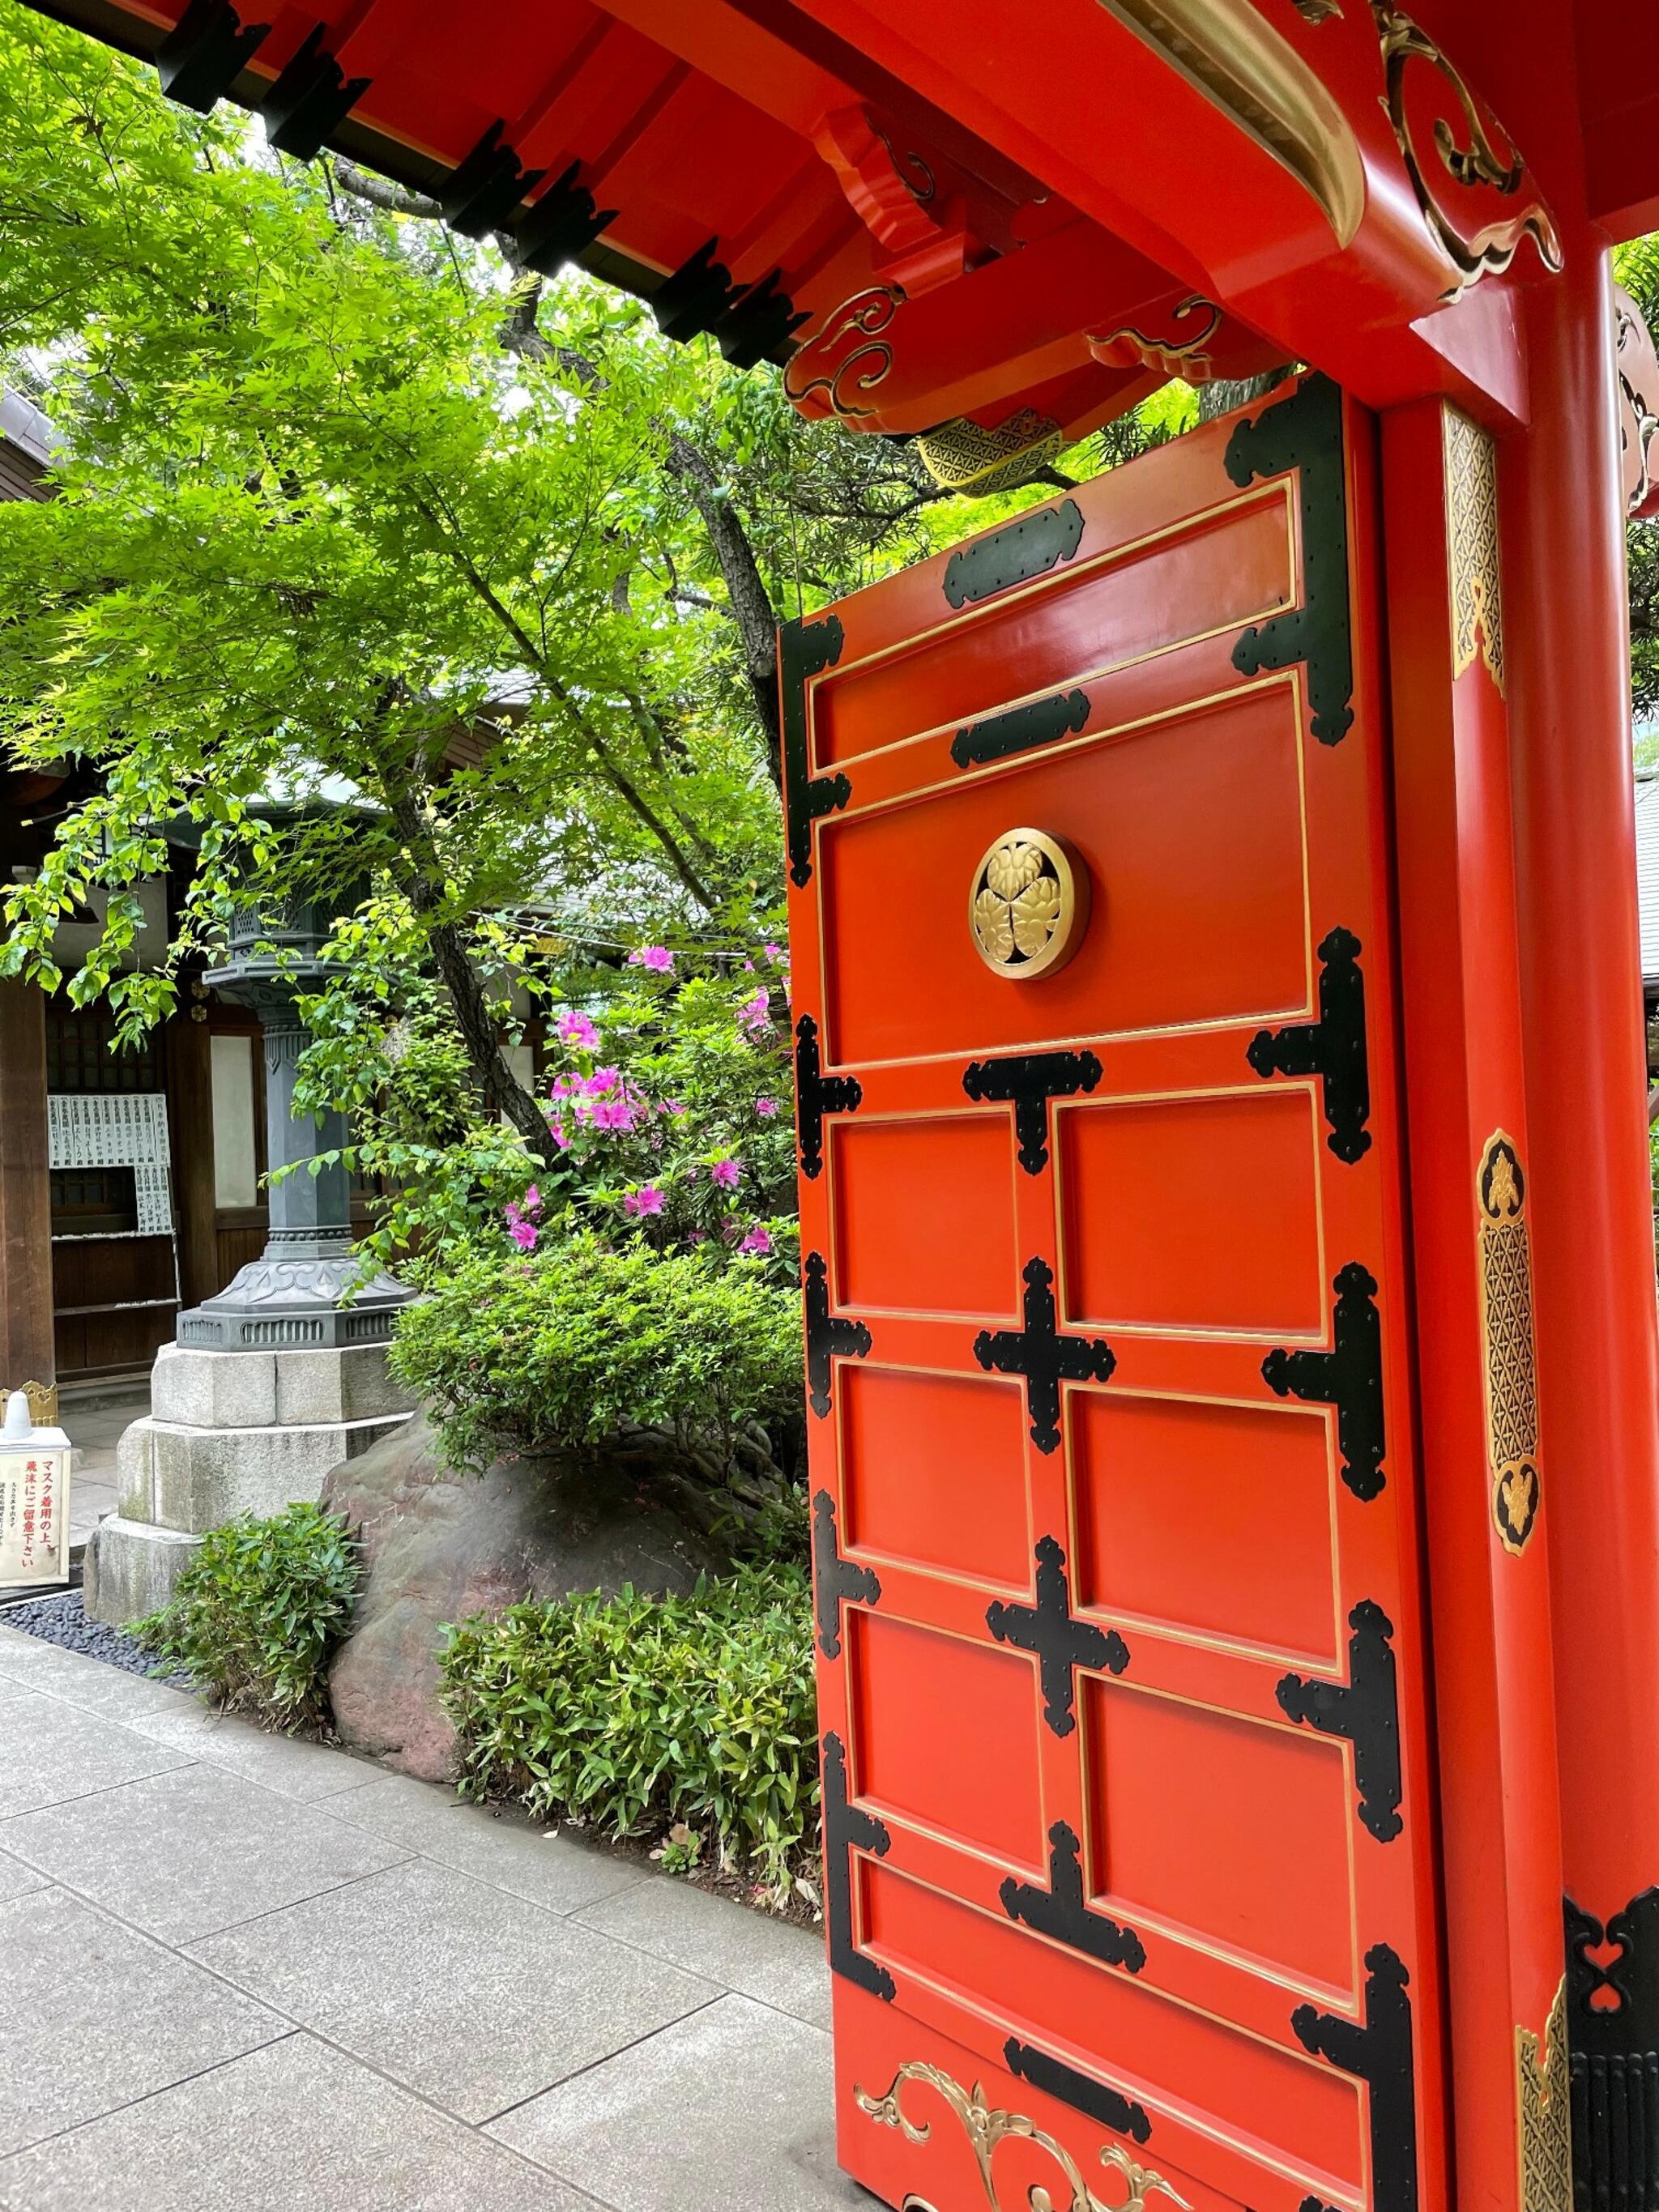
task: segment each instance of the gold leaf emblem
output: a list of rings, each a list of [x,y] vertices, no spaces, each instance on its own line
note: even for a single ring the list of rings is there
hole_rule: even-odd
[[[1037,830],[1017,830],[1005,833],[980,860],[970,890],[969,921],[975,947],[988,967],[1011,980],[1029,980],[1056,971],[1074,952],[1088,921],[1088,872],[1060,839]]]

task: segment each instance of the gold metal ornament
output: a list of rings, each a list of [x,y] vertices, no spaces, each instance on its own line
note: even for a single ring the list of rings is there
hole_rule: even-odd
[[[1525,1176],[1514,1141],[1500,1130],[1487,1142],[1477,1178],[1481,1328],[1486,1387],[1486,1427],[1493,1523],[1506,1551],[1519,1556],[1530,1539],[1541,1508],[1533,1291]]]
[[[1482,657],[1501,696],[1506,690],[1496,444],[1489,433],[1457,410],[1448,408],[1443,415],[1443,445],[1455,678]]]
[[[1573,2203],[1568,2045],[1565,2019],[1565,1980],[1564,1977],[1553,2002],[1542,2039],[1522,2027],[1516,2029],[1516,2097],[1521,2212],[1571,2212]]]
[[[59,1417],[59,1397],[58,1386],[30,1380],[15,1386],[24,1392],[28,1406],[31,1422],[36,1427],[57,1427]],[[8,1390],[0,1389],[0,1411],[11,1393]]]
[[[785,394],[797,406],[810,397],[821,395],[827,408],[843,420],[874,415],[876,409],[860,404],[862,396],[878,387],[893,368],[893,347],[881,337],[908,296],[899,283],[875,283],[848,297],[826,316],[821,329],[800,343],[783,376]],[[844,339],[854,342],[838,361],[834,358],[836,349]],[[796,374],[802,368],[809,372],[804,382]],[[809,373],[821,362],[817,374]]]
[[[1106,365],[1128,368],[1138,364],[1198,385],[1214,380],[1213,362],[1206,349],[1224,320],[1221,307],[1196,294],[1175,307],[1170,320],[1176,327],[1167,336],[1151,335],[1129,324],[1086,340],[1094,358]],[[1194,317],[1201,319],[1196,329],[1180,328]]]
[[[1285,171],[1319,205],[1340,247],[1350,246],[1364,216],[1366,197],[1364,163],[1357,137],[1338,100],[1289,41],[1267,23],[1249,0],[1097,0],[1097,3],[1146,45]]]
[[[1106,2145],[1100,2152],[1100,2163],[1123,2179],[1126,2193],[1120,2204],[1110,2206],[1090,2190],[1079,2166],[1063,2144],[1027,2117],[989,2106],[979,2083],[969,2093],[942,2069],[921,2061],[902,2064],[885,2093],[878,2098],[855,2086],[854,2095],[857,2107],[877,2124],[900,2130],[907,2142],[919,2146],[931,2139],[931,2124],[912,2120],[902,2108],[901,2094],[907,2082],[918,2081],[936,2091],[961,2124],[973,2153],[989,2212],[1003,2212],[992,2170],[996,2147],[1008,2137],[1026,2141],[1054,2159],[1065,2182],[1066,2193],[1060,2198],[1039,2185],[1026,2191],[1026,2212],[1145,2212],[1148,2196],[1160,2193],[1182,2212],[1193,2212],[1188,2202],[1153,2170],[1139,2166],[1118,2145]],[[914,2195],[905,2198],[906,2212],[933,2212],[925,2200]]]
[[[973,874],[969,894],[969,922],[973,942],[986,966],[1007,981],[1027,981],[1057,972],[1074,954],[1087,927],[1090,902],[1087,867],[1057,836],[1024,827],[1005,831],[982,857]]]
[[[1490,125],[1466,80],[1426,32],[1395,0],[1369,0],[1381,45],[1386,85],[1384,102],[1419,207],[1431,233],[1457,272],[1444,297],[1455,298],[1480,277],[1507,270],[1523,240],[1531,237],[1547,270],[1559,274],[1565,263],[1560,239],[1552,215],[1540,197],[1533,196],[1514,217],[1468,235],[1446,207],[1431,167],[1419,155],[1407,112],[1406,87],[1410,62],[1419,59],[1432,67],[1451,89],[1468,143],[1462,145],[1452,124],[1443,117],[1436,119],[1432,137],[1439,167],[1459,187],[1488,186],[1504,198],[1518,199],[1528,174],[1523,158],[1499,126]],[[1504,138],[1506,152],[1500,153],[1492,137],[1494,126]]]

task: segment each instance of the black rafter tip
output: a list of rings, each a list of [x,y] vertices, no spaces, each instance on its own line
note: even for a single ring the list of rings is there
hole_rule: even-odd
[[[617,209],[599,209],[592,193],[577,181],[580,163],[573,161],[532,204],[515,227],[514,241],[518,258],[524,266],[550,276],[589,246],[617,217]]]
[[[198,112],[207,112],[228,94],[271,28],[268,22],[244,22],[230,0],[191,0],[179,20],[156,47],[154,58],[162,90],[174,101]]]
[[[980,1103],[1012,1103],[1020,1164],[1028,1175],[1039,1175],[1048,1164],[1048,1104],[1051,1100],[1092,1092],[1102,1079],[1102,1064],[1092,1052],[1084,1051],[1013,1055],[970,1063],[962,1079],[966,1096]]]
[[[308,161],[316,156],[370,86],[369,77],[345,78],[337,58],[322,48],[323,26],[313,26],[271,86],[259,110],[270,144],[293,158]]]
[[[514,210],[545,176],[545,169],[523,170],[515,150],[504,141],[505,123],[500,118],[491,124],[434,195],[447,222],[463,235],[482,238],[504,226]]]

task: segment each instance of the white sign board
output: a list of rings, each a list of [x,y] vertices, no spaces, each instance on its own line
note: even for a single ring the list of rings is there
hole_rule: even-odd
[[[16,1449],[0,1438],[0,1587],[66,1584],[69,1578],[70,1522],[70,1449],[58,1444]]]

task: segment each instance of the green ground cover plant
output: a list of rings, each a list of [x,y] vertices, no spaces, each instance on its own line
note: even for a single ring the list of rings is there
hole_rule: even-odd
[[[803,1873],[816,1846],[818,1755],[812,1672],[810,1574],[794,1563],[758,1561],[680,1595],[652,1598],[628,1590],[608,1601],[593,1593],[471,1620],[453,1628],[441,1661],[444,1702],[460,1734],[456,1774],[465,1796],[516,1801],[541,1820],[574,1819],[614,1838],[667,1838],[674,1867],[694,1867],[703,1854],[752,1877],[780,1899]]]
[[[300,1503],[266,1520],[244,1516],[209,1533],[179,1578],[173,1599],[165,1608],[133,1625],[131,1632],[157,1658],[185,1668],[220,1708],[246,1713],[270,1728],[296,1733],[321,1731],[330,1721],[326,1671],[334,1650],[349,1629],[361,1575],[357,1550],[343,1521],[313,1504]]]

